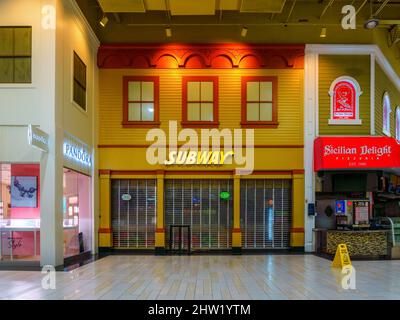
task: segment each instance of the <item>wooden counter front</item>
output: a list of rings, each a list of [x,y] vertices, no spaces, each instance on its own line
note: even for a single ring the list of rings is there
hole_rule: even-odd
[[[338,244],[346,244],[350,255],[356,257],[360,256],[369,257],[385,256],[389,255],[388,244],[388,230],[377,230],[355,231],[327,230],[327,245],[326,247],[327,253],[335,255]]]

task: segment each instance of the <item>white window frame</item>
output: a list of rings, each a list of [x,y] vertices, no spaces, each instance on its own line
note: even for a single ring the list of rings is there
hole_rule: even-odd
[[[357,80],[349,76],[340,76],[333,81],[331,85],[329,90],[330,100],[330,118],[328,122],[329,125],[362,125],[362,121],[359,117],[359,97],[363,92]],[[356,119],[333,119],[333,115],[334,93],[334,89],[337,83],[341,82],[343,81],[348,82],[352,84],[356,91],[356,95],[355,100],[356,100],[355,113]]]
[[[390,115],[392,111],[391,107],[390,96],[388,92],[386,90],[383,95],[382,102],[382,130],[383,134],[389,137],[391,136],[391,130]],[[386,114],[385,115],[384,108],[385,110],[384,106],[385,102],[386,98],[388,102],[388,113]],[[388,126],[389,127],[385,127],[385,118],[386,118]]]
[[[396,110],[395,115],[395,130],[396,140],[400,142],[400,106],[397,106],[395,110]]]

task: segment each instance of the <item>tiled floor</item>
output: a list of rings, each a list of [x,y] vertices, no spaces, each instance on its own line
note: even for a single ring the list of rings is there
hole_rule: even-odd
[[[328,260],[311,255],[276,255],[208,256],[125,256],[109,256],[69,272],[56,272],[56,290],[43,290],[41,284],[43,275],[39,272],[13,271],[0,271],[0,299],[197,299],[346,299],[400,299],[400,261],[353,261],[356,272],[356,290],[344,290],[341,286],[340,271],[331,268]]]

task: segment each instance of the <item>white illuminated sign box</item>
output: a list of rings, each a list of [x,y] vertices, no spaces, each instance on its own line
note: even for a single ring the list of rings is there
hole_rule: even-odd
[[[69,141],[65,141],[64,144],[64,156],[69,159],[73,161],[82,165],[90,168],[92,165],[92,159],[90,154],[86,149],[81,146],[76,145]]]
[[[28,144],[39,149],[44,152],[48,152],[49,150],[49,135],[35,126],[29,125],[28,128]]]

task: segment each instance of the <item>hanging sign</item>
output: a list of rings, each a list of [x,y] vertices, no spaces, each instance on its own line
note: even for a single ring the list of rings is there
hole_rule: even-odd
[[[49,135],[35,126],[29,124],[28,129],[28,144],[44,152],[48,152],[49,150]]]
[[[314,142],[314,171],[338,169],[367,169],[400,168],[400,144],[394,138],[384,137],[318,137]]]
[[[346,244],[339,244],[337,248],[336,253],[334,259],[332,263],[332,267],[337,267],[342,268],[346,266],[352,266],[349,254],[347,248]]]

